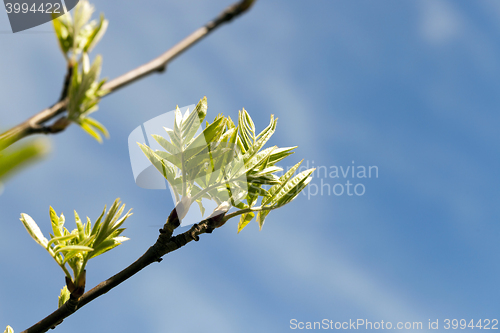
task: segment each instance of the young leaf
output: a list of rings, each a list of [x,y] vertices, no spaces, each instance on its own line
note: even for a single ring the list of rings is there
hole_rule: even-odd
[[[107,138],[109,138],[109,133],[107,129],[99,122],[95,119],[90,117],[86,117],[85,119],[86,123],[87,123],[96,129],[100,132]]]
[[[85,239],[85,236],[84,227],[79,216],[78,215],[76,211],[74,211],[75,217],[75,221],[77,226],[78,234],[77,232],[78,237],[78,241],[81,242]]]
[[[107,29],[109,21],[105,19],[103,14],[101,14],[100,17],[100,21],[98,26],[93,30],[91,35],[88,38],[87,42],[82,50],[87,53],[92,51],[92,50],[95,46],[101,39],[105,33]]]
[[[87,121],[87,119],[82,119],[79,124],[82,129],[88,134],[94,138],[94,139],[100,143],[103,141],[101,135],[98,133],[96,131]]]
[[[49,210],[50,217],[51,221],[52,229],[54,233],[54,236],[58,237],[62,236],[62,227],[64,223],[64,222],[61,224],[59,219],[56,213],[52,207],[50,207]]]
[[[310,169],[300,173],[286,183],[284,187],[280,190],[272,200],[273,206],[280,207],[293,200],[312,179],[310,176],[315,169]]]
[[[220,118],[211,124],[190,143],[185,149],[185,153],[184,160],[186,161],[201,151],[205,148],[211,143],[217,140],[221,136],[225,126],[225,118]]]
[[[108,239],[104,241],[98,246],[96,247],[94,251],[90,253],[90,255],[89,259],[92,258],[96,257],[110,250],[119,245],[123,242],[129,239],[125,237],[116,237],[112,239]]]
[[[170,164],[172,162],[164,160],[149,147],[145,145],[138,143],[139,146],[143,152],[150,161],[156,168],[157,170],[161,172],[164,177],[170,182],[174,180],[176,175],[175,171]]]
[[[194,109],[183,123],[182,130],[182,134],[184,138],[184,142],[188,143],[192,139],[203,122],[206,116],[207,112],[207,100],[206,96],[202,99],[201,99]]]
[[[279,184],[277,184],[273,186],[269,189],[269,196],[268,198],[264,198],[262,202],[262,206],[266,205],[272,201],[278,193],[286,184],[296,171],[303,161],[302,159],[300,162],[299,162],[295,165],[282,176],[279,179]]]
[[[61,289],[60,297],[59,295],[58,300],[58,306],[59,308],[65,304],[69,299],[70,297],[70,293],[66,285]]]
[[[270,138],[274,133],[276,127],[277,121],[277,119],[274,119],[273,115],[271,115],[271,120],[269,125],[258,135],[258,139],[257,140],[248,150],[243,156],[245,161],[247,161],[251,159],[264,145]]]
[[[297,148],[297,146],[293,146],[295,147],[278,148],[275,150],[273,152],[270,156],[269,163],[271,165],[273,165],[282,160],[288,156],[292,154],[294,154],[293,149]]]
[[[169,153],[174,155],[179,153],[180,152],[178,148],[167,140],[159,135],[154,134],[153,137],[162,147],[164,149]]]
[[[270,212],[270,210],[262,210],[258,212],[257,215],[256,219],[259,225],[259,230],[262,230],[263,225],[266,217]]]
[[[47,249],[48,241],[43,235],[40,229],[33,219],[28,215],[23,213],[22,213],[20,219],[28,232],[33,239],[40,245],[46,249]]]
[[[86,246],[76,245],[68,245],[58,249],[58,250],[54,252],[56,254],[61,252],[76,251],[93,251],[94,249],[90,247]]]
[[[246,213],[241,215],[240,220],[238,224],[238,233],[252,220],[255,215],[255,213],[251,212],[250,213]]]
[[[70,234],[68,235],[67,235],[56,237],[51,238],[51,239],[48,243],[47,247],[49,247],[53,244],[63,243],[62,244],[67,241],[77,237],[77,235],[75,234]]]

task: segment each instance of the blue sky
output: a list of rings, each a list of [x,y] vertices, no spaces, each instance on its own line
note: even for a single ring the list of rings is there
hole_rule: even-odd
[[[379,176],[368,179],[316,177],[311,184],[362,183],[366,189],[363,196],[304,195],[288,206],[270,214],[261,232],[255,222],[236,235],[236,220],[165,258],[65,320],[58,330],[76,332],[288,332],[291,320],[341,322],[359,319],[398,322],[438,320],[441,329],[445,319],[498,319],[499,233],[499,152],[500,2],[427,0],[411,1],[267,1],[259,0],[248,14],[223,27],[171,63],[164,74],[151,76],[103,99],[95,117],[109,128],[112,137],[100,145],[74,125],[63,133],[49,138],[53,150],[46,160],[27,169],[8,182],[0,199],[0,326],[11,325],[19,333],[54,310],[65,278],[52,260],[28,235],[18,218],[21,211],[32,216],[47,234],[49,230],[48,207],[64,212],[71,227],[73,209],[93,219],[118,196],[134,211],[124,234],[132,239],[113,251],[94,260],[87,268],[88,289],[114,274],[140,256],[156,239],[158,230],[174,206],[168,192],[142,189],[134,184],[127,147],[128,134],[145,121],[179,106],[190,105],[207,95],[209,118],[221,112],[234,118],[242,107],[249,111],[259,129],[266,127],[271,113],[280,118],[271,145],[299,147],[286,166],[302,160],[316,166],[378,166]],[[113,78],[152,59],[220,12],[232,1],[124,2],[95,1],[96,12],[104,12],[111,25],[95,52],[103,55],[103,76]],[[0,35],[0,123],[3,128],[19,123],[54,102],[59,96],[65,65],[48,23],[24,33]],[[0,31],[9,30],[6,14],[0,14]]]

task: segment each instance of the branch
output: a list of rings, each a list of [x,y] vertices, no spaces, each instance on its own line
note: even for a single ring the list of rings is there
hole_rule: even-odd
[[[225,213],[216,212],[206,219],[194,225],[187,231],[175,236],[171,236],[174,230],[180,223],[176,213],[177,207],[172,210],[172,211],[164,226],[160,230],[160,234],[155,244],[148,249],[142,256],[129,266],[110,278],[102,282],[79,298],[72,295],[66,303],[51,314],[36,324],[21,333],[38,333],[45,332],[56,327],[66,318],[74,313],[82,307],[100,296],[106,293],[154,262],[160,262],[163,256],[180,248],[190,242],[199,240],[199,235],[206,233],[211,233],[214,229],[223,225],[225,221],[224,218]]]
[[[163,73],[170,62],[189,48],[205,37],[222,24],[229,22],[234,18],[246,12],[253,4],[256,0],[242,0],[228,7],[216,18],[195,31],[173,47],[158,57],[110,81],[103,85],[102,89],[108,92],[105,96],[117,90],[142,78],[156,72]],[[52,106],[44,110],[20,124],[1,134],[0,135],[0,151],[19,140],[33,134],[54,134],[62,131],[70,124],[60,119],[50,126],[42,126],[48,121],[53,119],[66,110],[68,102],[67,97]]]

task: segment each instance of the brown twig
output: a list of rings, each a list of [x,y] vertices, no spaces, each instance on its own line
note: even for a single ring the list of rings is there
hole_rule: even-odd
[[[150,74],[164,72],[169,62],[170,62],[189,48],[212,32],[214,29],[247,11],[253,4],[256,0],[242,0],[226,8],[217,18],[198,29],[163,54],[147,63],[140,66],[110,81],[103,85],[102,89],[107,91],[107,95]],[[64,127],[44,126],[42,125],[65,111],[68,103],[67,97],[52,106],[42,111],[20,124],[1,134],[0,135],[0,151],[19,140],[33,134],[52,134],[60,132],[66,128]]]
[[[160,231],[160,234],[155,244],[148,249],[142,256],[129,266],[110,278],[102,282],[79,298],[71,297],[66,303],[51,314],[34,325],[21,333],[38,333],[45,332],[52,328],[54,328],[64,320],[85,305],[114,288],[152,263],[161,261],[163,256],[180,248],[190,242],[199,240],[199,235],[206,233],[210,233],[216,228],[223,224],[225,213],[213,215],[197,224],[195,224],[187,231],[176,236],[172,236],[173,231],[179,224],[176,211],[178,209],[174,209],[167,220],[164,226]]]
[[[63,87],[59,101],[63,101],[68,95],[70,85],[74,68],[74,62],[70,60],[67,64],[67,69],[66,74],[64,80]]]

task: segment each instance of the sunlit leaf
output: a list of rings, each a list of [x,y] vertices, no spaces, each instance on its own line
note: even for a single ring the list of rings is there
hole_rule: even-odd
[[[259,230],[263,230],[262,229],[265,219],[270,212],[270,210],[262,210],[257,213],[256,221],[257,221],[259,226]]]
[[[44,248],[47,248],[48,242],[48,241],[43,235],[40,229],[33,219],[28,215],[23,213],[22,213],[20,219],[28,232],[33,239]]]
[[[84,47],[83,50],[85,52],[90,52],[95,46],[102,38],[106,31],[108,26],[109,21],[105,19],[103,14],[101,14],[100,17],[99,25],[93,30],[91,35],[88,38],[87,42]]]
[[[207,98],[205,97],[201,99],[194,109],[183,123],[182,130],[182,134],[184,138],[184,142],[188,143],[192,139],[203,122],[206,116],[207,112]]]
[[[255,215],[255,213],[251,212],[250,213],[246,213],[241,215],[240,220],[238,224],[238,228],[237,232],[239,233],[253,218]]]
[[[272,200],[272,203],[278,207],[282,206],[289,202],[293,200],[312,179],[310,176],[315,169],[310,169],[302,172],[297,175],[286,183],[284,187],[280,190]]]
[[[263,199],[262,204],[263,205],[267,205],[267,204],[272,202],[275,198],[278,193],[287,183],[301,164],[304,161],[302,160],[299,162],[291,168],[283,175],[279,178],[279,184],[272,186],[269,190],[269,195],[271,195],[267,198]]]
[[[76,245],[68,245],[63,247],[62,247],[55,251],[55,254],[62,252],[75,251],[93,251],[94,249],[90,247],[86,246]]]
[[[58,300],[58,307],[60,307],[64,305],[69,299],[70,297],[70,293],[66,285],[61,289],[60,297],[59,295]]]

